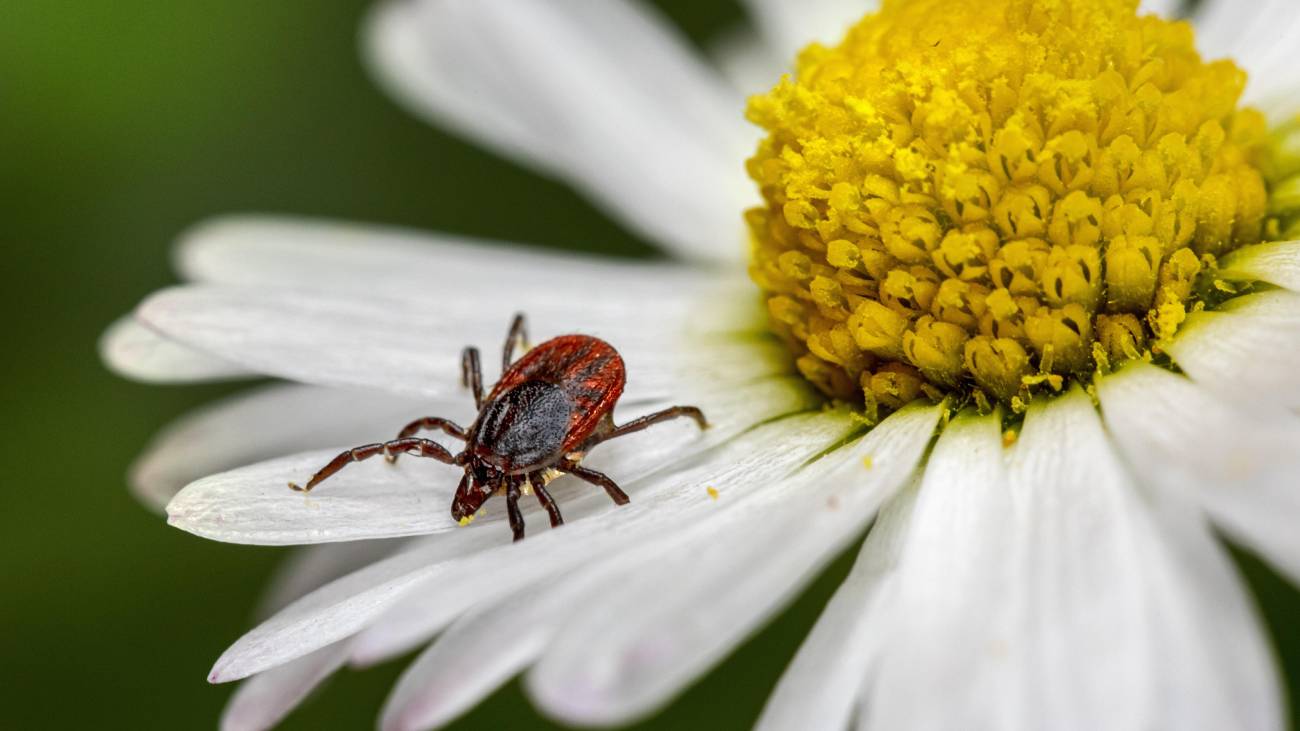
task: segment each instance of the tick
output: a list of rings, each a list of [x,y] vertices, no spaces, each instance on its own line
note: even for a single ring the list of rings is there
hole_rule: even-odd
[[[312,476],[305,486],[289,485],[294,491],[307,492],[349,464],[382,454],[393,463],[401,453],[438,460],[465,470],[451,504],[451,517],[465,525],[491,496],[504,492],[514,541],[522,540],[526,529],[518,501],[527,483],[555,528],[562,525],[564,518],[546,487],[553,478],[565,473],[601,487],[618,506],[629,503],[629,497],[610,476],[581,466],[582,459],[596,445],[681,416],[693,419],[702,429],[708,427],[703,412],[695,406],[675,406],[616,426],[611,414],[626,385],[624,360],[611,345],[594,337],[576,334],[559,336],[534,347],[516,362],[513,357],[516,346],[527,342],[525,318],[519,313],[513,320],[504,345],[501,378],[484,398],[478,348],[466,347],[462,355],[462,384],[471,390],[479,413],[468,430],[441,417],[423,417],[405,426],[394,440],[357,447],[343,452]],[[413,436],[419,431],[436,429],[465,442],[465,448],[454,456],[438,442]]]

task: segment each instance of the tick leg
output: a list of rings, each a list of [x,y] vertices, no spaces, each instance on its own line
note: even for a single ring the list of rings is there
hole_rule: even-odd
[[[471,346],[465,348],[462,355],[462,385],[471,389],[475,402],[476,408],[481,408],[483,399],[482,378],[478,348]]]
[[[448,464],[455,464],[455,458],[443,447],[432,440],[413,438],[405,438],[382,443],[371,444],[351,449],[340,454],[312,476],[305,486],[299,486],[295,483],[288,483],[291,489],[301,492],[308,492],[321,482],[333,475],[352,462],[359,462],[381,454],[387,455],[396,452],[403,452],[414,456],[433,458]]]
[[[513,354],[516,343],[526,349],[528,340],[525,317],[523,313],[517,313],[513,319],[503,349],[502,373],[508,370],[514,359]]]
[[[566,460],[558,464],[557,468],[561,471],[588,482],[602,487],[616,504],[624,505],[630,502],[628,495],[608,476],[603,473],[583,467],[573,462]]]
[[[652,425],[677,418],[685,417],[693,419],[702,430],[708,428],[708,424],[703,413],[699,408],[691,406],[675,406],[664,410],[640,417],[620,426],[616,426],[609,432],[598,437],[596,443],[601,442],[627,435],[644,429]]]
[[[507,490],[506,494],[509,523],[513,534],[513,539],[516,543],[525,537],[525,526],[523,516],[519,506],[520,490],[520,482],[516,479],[510,479],[507,484]]]
[[[465,430],[454,422],[438,417],[424,417],[409,424],[400,431],[396,439],[404,439],[412,436],[422,430],[429,430],[440,429],[451,436],[462,439],[466,438]],[[398,454],[387,454],[386,458],[391,464],[397,461]]]
[[[540,472],[529,473],[528,478],[538,501],[547,512],[553,529],[563,524],[563,519],[557,504],[547,490],[545,479]]]

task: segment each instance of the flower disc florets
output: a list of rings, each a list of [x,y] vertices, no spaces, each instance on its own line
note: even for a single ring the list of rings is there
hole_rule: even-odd
[[[896,407],[922,394],[959,394],[1020,408],[1037,392],[1090,376],[1099,367],[1151,354],[1205,298],[1216,256],[1261,238],[1269,198],[1260,170],[1267,137],[1263,116],[1237,106],[1246,75],[1230,61],[1204,62],[1196,52],[1190,25],[1136,14],[1136,0],[886,0],[880,12],[859,22],[836,48],[811,45],[799,57],[796,75],[750,101],[749,118],[769,132],[747,165],[767,204],[746,214],[753,241],[752,277],[764,292],[774,328],[795,348],[799,370],[834,398],[864,396],[869,412]]]

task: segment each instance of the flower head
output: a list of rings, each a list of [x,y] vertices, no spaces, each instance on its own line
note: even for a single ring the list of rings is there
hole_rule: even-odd
[[[212,681],[248,679],[227,710],[226,728],[266,728],[343,663],[370,664],[423,647],[383,709],[385,729],[435,728],[464,712],[517,673],[544,712],[577,725],[626,723],[659,709],[768,619],[834,556],[863,538],[858,561],[768,701],[759,727],[905,729],[1281,728],[1283,707],[1264,632],[1214,527],[1300,581],[1298,461],[1300,390],[1300,223],[1300,124],[1275,125],[1241,104],[1243,71],[1195,50],[1225,49],[1227,2],[1207,2],[1198,43],[1188,25],[1141,14],[1124,0],[890,0],[875,15],[837,14],[838,2],[752,1],[773,45],[788,48],[795,21],[831,16],[844,38],[811,36],[793,74],[750,102],[749,115],[767,131],[748,167],[762,200],[750,207],[740,173],[754,137],[740,127],[740,98],[654,18],[628,3],[438,1],[383,4],[369,25],[370,54],[386,84],[418,110],[572,184],[692,264],[600,261],[339,224],[236,218],[196,229],[178,256],[188,284],[154,295],[105,339],[108,360],[136,377],[179,381],[262,373],[289,381],[200,413],[165,433],[140,462],[136,483],[181,528],[212,539],[253,544],[312,544],[267,598],[273,613],[218,659]],[[514,311],[528,312],[536,339],[572,330],[602,336],[621,351],[629,374],[619,420],[672,402],[700,404],[713,428],[669,424],[593,450],[589,463],[617,477],[632,499],[622,507],[565,477],[553,483],[568,523],[512,543],[499,504],[465,527],[448,516],[458,472],[413,460],[353,464],[309,496],[286,490],[347,445],[380,439],[424,412],[469,422],[475,415],[458,383],[460,347],[495,342]],[[1300,15],[1282,2],[1262,10],[1237,60],[1254,75],[1244,99],[1300,83],[1274,35],[1300,35]],[[742,209],[754,256],[744,279]]]
[[[1034,395],[1088,379],[1094,370],[1152,356],[1192,312],[1226,296],[1201,273],[1216,270],[1216,257],[1259,241],[1268,209],[1263,167],[1268,139],[1262,115],[1236,107],[1246,76],[1231,61],[1202,62],[1188,25],[1136,14],[1123,2],[891,2],[855,26],[837,47],[812,46],[801,55],[796,75],[750,103],[750,117],[770,132],[748,166],[767,203],[747,217],[756,244],[752,271],[780,334],[797,348],[800,371],[833,397],[864,395],[869,412],[896,408],[921,393],[950,393],[1023,411]]]

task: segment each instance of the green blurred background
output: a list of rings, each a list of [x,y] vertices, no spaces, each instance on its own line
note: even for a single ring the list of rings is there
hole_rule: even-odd
[[[286,212],[390,223],[633,256],[654,256],[652,248],[623,231],[562,186],[537,178],[407,116],[370,84],[358,62],[356,30],[364,2],[228,0],[224,3],[175,3],[140,0],[2,0],[0,12],[0,198],[5,336],[0,543],[4,583],[0,614],[0,729],[199,729],[213,727],[232,687],[211,687],[204,681],[212,660],[249,626],[251,609],[281,552],[206,542],[172,529],[132,500],[123,482],[128,463],[156,429],[188,409],[233,390],[232,386],[150,388],[114,378],[98,362],[95,343],[105,326],[151,291],[173,282],[168,253],[175,236],[194,221],[229,211]],[[768,692],[849,563],[842,557],[802,599],[647,728],[750,728]],[[344,672],[284,724],[285,729],[370,729],[401,662],[362,672]],[[1300,595],[1247,556],[1240,559],[1258,592],[1292,679],[1300,678]],[[742,18],[734,2],[663,0],[657,3],[701,45]],[[548,728],[513,685],[458,724],[459,729]]]

